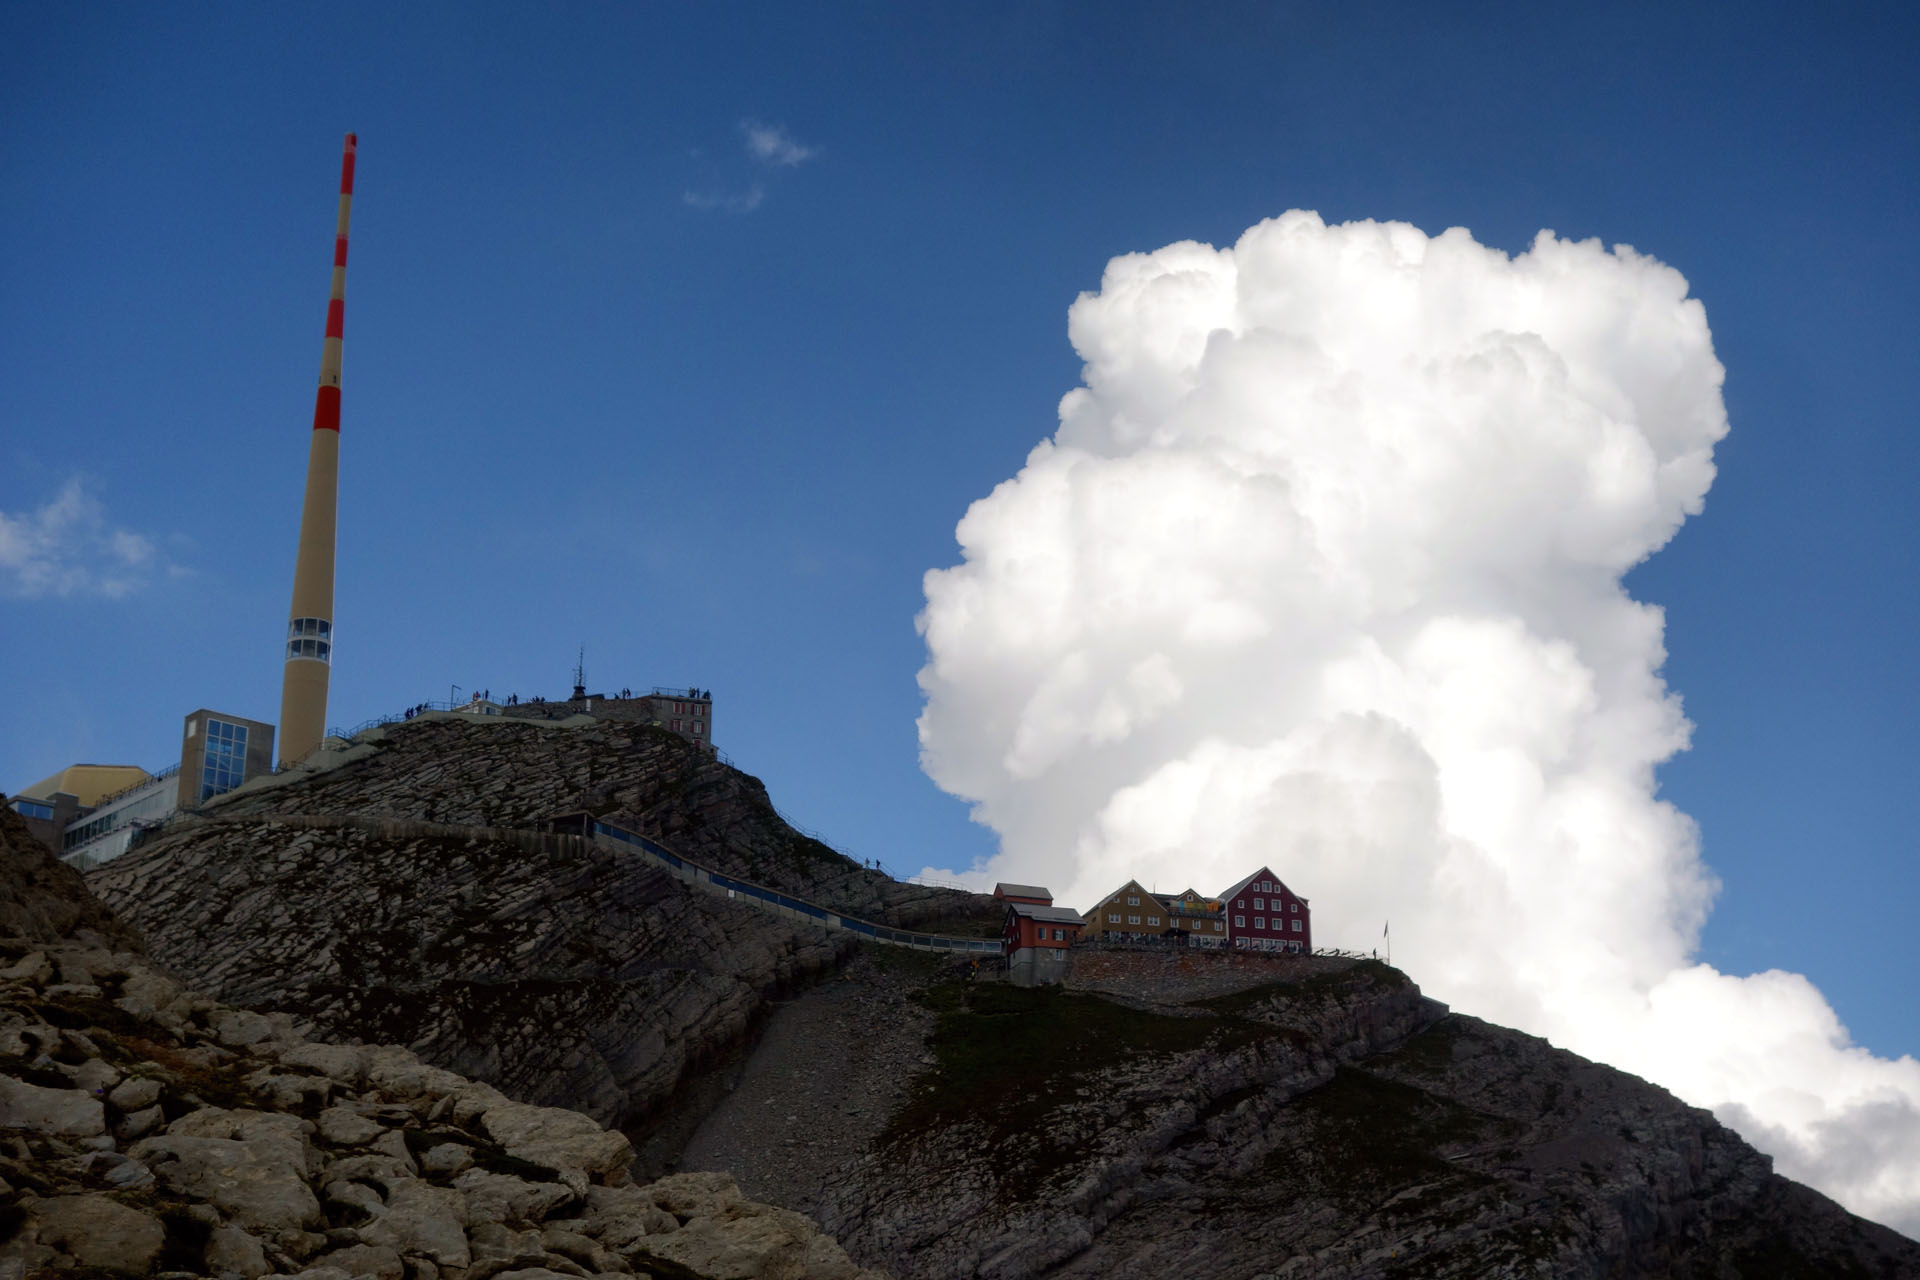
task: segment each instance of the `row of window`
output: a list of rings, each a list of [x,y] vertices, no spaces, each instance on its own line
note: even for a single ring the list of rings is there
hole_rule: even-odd
[[[686,727],[685,731],[694,736],[703,736],[703,722],[698,719],[685,722]],[[683,722],[678,719],[671,721],[671,728],[677,732],[682,731]]]
[[[312,658],[330,663],[330,642],[311,638],[291,639],[287,644],[286,657],[290,659],[297,658]]]
[[[1267,917],[1254,917],[1253,929],[1264,931],[1267,927]],[[1246,917],[1241,915],[1235,915],[1234,924],[1237,929],[1246,928]],[[1272,922],[1274,930],[1282,930],[1287,922],[1276,916]],[[1295,918],[1292,922],[1292,932],[1303,932],[1303,922]]]
[[[1252,904],[1254,911],[1263,911],[1267,909],[1266,899],[1255,897]],[[1276,898],[1272,902],[1272,910],[1278,912],[1283,910],[1282,900]],[[1236,908],[1245,909],[1246,905],[1245,899],[1235,901]],[[1297,901],[1290,905],[1290,910],[1296,914],[1299,910],[1299,905]]]
[[[310,617],[292,619],[289,628],[289,637],[312,636],[327,638],[331,636],[331,622],[325,619]]]
[[[1108,912],[1105,921],[1110,925],[1119,925],[1121,921],[1121,914],[1117,912]],[[1130,926],[1142,926],[1142,916],[1130,913],[1126,918],[1126,924]],[[1158,928],[1161,924],[1161,916],[1146,916],[1145,927]],[[1224,932],[1224,926],[1221,921],[1215,919],[1212,923],[1213,932]]]
[[[18,813],[30,818],[52,819],[54,811],[52,806],[35,801],[22,799],[17,799],[11,802],[11,807]]]

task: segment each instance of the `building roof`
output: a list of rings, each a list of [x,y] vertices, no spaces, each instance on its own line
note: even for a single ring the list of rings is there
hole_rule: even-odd
[[[1276,874],[1272,872],[1270,867],[1264,865],[1219,895],[1223,905],[1240,895],[1253,880],[1264,877],[1273,880],[1279,889],[1290,894],[1293,893]],[[1307,900],[1294,894],[1304,904]]]
[[[1109,902],[1114,898],[1131,890],[1138,895],[1143,895],[1151,899],[1158,900],[1157,895],[1153,894],[1136,880],[1130,880],[1117,889],[1101,898],[1098,904],[1103,905]]]
[[[996,884],[994,891],[996,897],[1025,897],[1040,898],[1051,904],[1052,896],[1050,890],[1045,887],[1002,882]]]
[[[147,780],[150,773],[139,766],[82,763],[71,766],[18,792],[20,796],[49,801],[57,792],[73,793],[81,805],[90,807],[98,804],[106,797]]]
[[[1047,906],[1016,902],[1009,902],[1008,909],[1013,914],[1049,924],[1072,924],[1078,926],[1084,925],[1085,921],[1080,913],[1070,908]]]

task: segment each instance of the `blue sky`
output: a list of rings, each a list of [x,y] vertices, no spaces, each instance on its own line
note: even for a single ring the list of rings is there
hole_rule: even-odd
[[[1883,1055],[1920,1052],[1909,990],[1920,972],[1915,557],[1916,142],[1920,21],[1907,7],[1649,6],[1157,5],[1027,3],[973,6],[7,6],[0,20],[0,512],[21,523],[67,493],[76,516],[40,553],[52,586],[0,578],[0,649],[12,678],[0,748],[0,787],[18,787],[78,759],[166,764],[184,712],[205,705],[272,720],[325,299],[341,134],[361,136],[346,327],[334,724],[348,725],[460,687],[562,695],[579,644],[595,687],[698,684],[716,691],[718,742],[798,823],[904,872],[989,854],[993,839],[917,769],[920,575],[955,561],[954,523],[1046,437],[1079,371],[1064,313],[1112,256],[1190,238],[1221,244],[1286,208],[1468,228],[1484,243],[1519,252],[1538,229],[1631,244],[1679,269],[1708,308],[1733,425],[1705,511],[1628,581],[1668,614],[1669,677],[1696,725],[1693,749],[1663,770],[1665,794],[1699,821],[1722,891],[1701,956],[1731,974],[1781,967],[1811,976],[1861,1042]],[[756,123],[811,154],[754,156]]]

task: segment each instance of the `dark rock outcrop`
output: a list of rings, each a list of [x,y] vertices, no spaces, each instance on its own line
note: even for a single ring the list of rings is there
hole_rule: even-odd
[[[1441,1013],[1401,974],[1371,961],[1339,967],[1275,963],[1276,982],[1173,1007],[1124,1007],[1094,995],[937,985],[927,997],[942,1012],[933,1040],[938,1064],[865,1159],[822,1172],[818,1218],[857,1258],[884,1259],[900,1276],[992,1278],[1204,1274],[1220,1277],[1605,1277],[1904,1276],[1920,1274],[1920,1246],[1772,1173],[1771,1163],[1711,1117],[1641,1080],[1475,1019]]]
[[[0,846],[9,852],[0,862],[0,935],[40,941],[83,938],[113,949],[139,951],[141,946],[137,936],[89,892],[80,873],[62,863],[37,841],[20,816],[5,804],[5,797],[0,795]]]

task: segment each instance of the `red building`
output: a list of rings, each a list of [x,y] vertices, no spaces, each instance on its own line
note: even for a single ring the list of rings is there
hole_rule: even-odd
[[[1044,906],[1052,906],[1052,897],[1049,890],[1040,886],[1023,885],[1002,882],[996,884],[992,897],[996,900],[1004,902],[1014,902]]]
[[[1059,982],[1064,976],[1070,946],[1077,940],[1084,925],[1081,915],[1071,909],[1015,901],[1008,902],[1003,931],[1003,947],[1007,957],[1009,978],[1016,985],[1028,986]]]
[[[1264,866],[1220,895],[1227,924],[1228,945],[1236,948],[1311,953],[1313,947],[1308,902],[1295,894],[1268,868]]]

